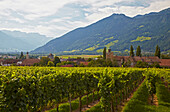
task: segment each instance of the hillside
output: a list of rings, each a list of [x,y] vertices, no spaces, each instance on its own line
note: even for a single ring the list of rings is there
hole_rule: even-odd
[[[66,52],[70,53],[77,52],[101,52],[104,47],[110,48],[114,51],[126,51],[129,49],[130,45],[133,45],[135,50],[138,45],[140,45],[143,51],[147,51],[154,52],[155,50],[155,46],[158,44],[163,52],[164,51],[170,50],[170,8],[167,9],[159,12],[155,12],[144,15],[139,15],[132,18],[127,16],[123,14],[114,14],[97,22],[86,27],[76,29],[58,38],[53,39],[43,46],[38,48],[31,52],[34,53],[46,53],[53,52],[51,53],[62,52]]]
[[[0,42],[1,40],[0,48],[0,52],[7,52],[24,51],[30,51],[38,47],[43,45],[48,42],[48,41],[53,38],[47,38],[46,36],[38,34],[39,33],[28,33],[17,31],[13,31],[4,30],[0,31]]]

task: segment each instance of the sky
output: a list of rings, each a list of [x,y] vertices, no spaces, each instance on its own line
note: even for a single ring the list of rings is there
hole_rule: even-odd
[[[169,8],[170,8],[170,0],[0,0],[0,30],[9,30],[13,31],[15,30],[29,33],[30,32],[35,32],[39,33],[48,37],[59,37],[68,32],[79,27],[84,27],[93,23],[96,22],[101,19],[109,16],[113,14],[114,13],[120,14],[121,13],[127,15],[125,16],[133,17],[137,15],[143,15],[152,12],[158,12],[164,9]]]

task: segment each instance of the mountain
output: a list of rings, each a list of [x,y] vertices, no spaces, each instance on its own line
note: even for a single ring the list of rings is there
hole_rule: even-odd
[[[48,42],[48,41],[53,38],[50,38],[43,35],[41,35],[37,33],[28,33],[17,31],[11,31],[5,30],[1,30],[0,33],[0,42],[1,40],[0,48],[0,52],[8,52],[25,51],[30,51],[38,47],[43,45]]]
[[[47,53],[52,52],[50,53],[63,52],[73,53],[76,52],[102,52],[102,51],[104,47],[111,48],[113,52],[114,51],[120,52],[121,51],[126,51],[130,49],[130,45],[133,45],[135,50],[139,44],[140,45],[142,50],[144,51],[153,52],[155,51],[155,47],[158,43],[159,47],[160,45],[161,51],[165,51],[170,50],[170,8],[158,12],[154,12],[144,15],[139,15],[132,18],[127,16],[123,14],[114,14],[97,22],[86,27],[76,29],[58,38],[53,39],[43,46],[40,47],[31,52],[34,53]]]

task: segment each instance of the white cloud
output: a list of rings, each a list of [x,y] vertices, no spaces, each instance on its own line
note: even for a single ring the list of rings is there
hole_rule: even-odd
[[[18,30],[26,32],[37,32],[41,34],[44,34],[48,36],[52,36],[57,37],[62,35],[67,32],[79,27],[83,27],[88,25],[99,20],[108,16],[114,13],[123,13],[128,16],[132,17],[137,15],[138,14],[145,14],[151,12],[157,12],[163,9],[168,8],[170,7],[170,1],[168,0],[146,0],[148,1],[140,0],[86,0],[0,0],[0,29]]]

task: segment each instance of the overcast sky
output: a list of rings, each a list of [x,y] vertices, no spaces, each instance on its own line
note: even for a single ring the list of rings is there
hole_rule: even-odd
[[[170,7],[170,0],[0,0],[0,30],[4,29],[9,30],[16,30],[24,32],[37,32],[39,33],[47,36],[58,37],[76,28],[86,26],[110,15],[114,13],[122,13],[128,16],[133,17],[139,14],[145,14],[151,12],[157,12],[159,11]]]

